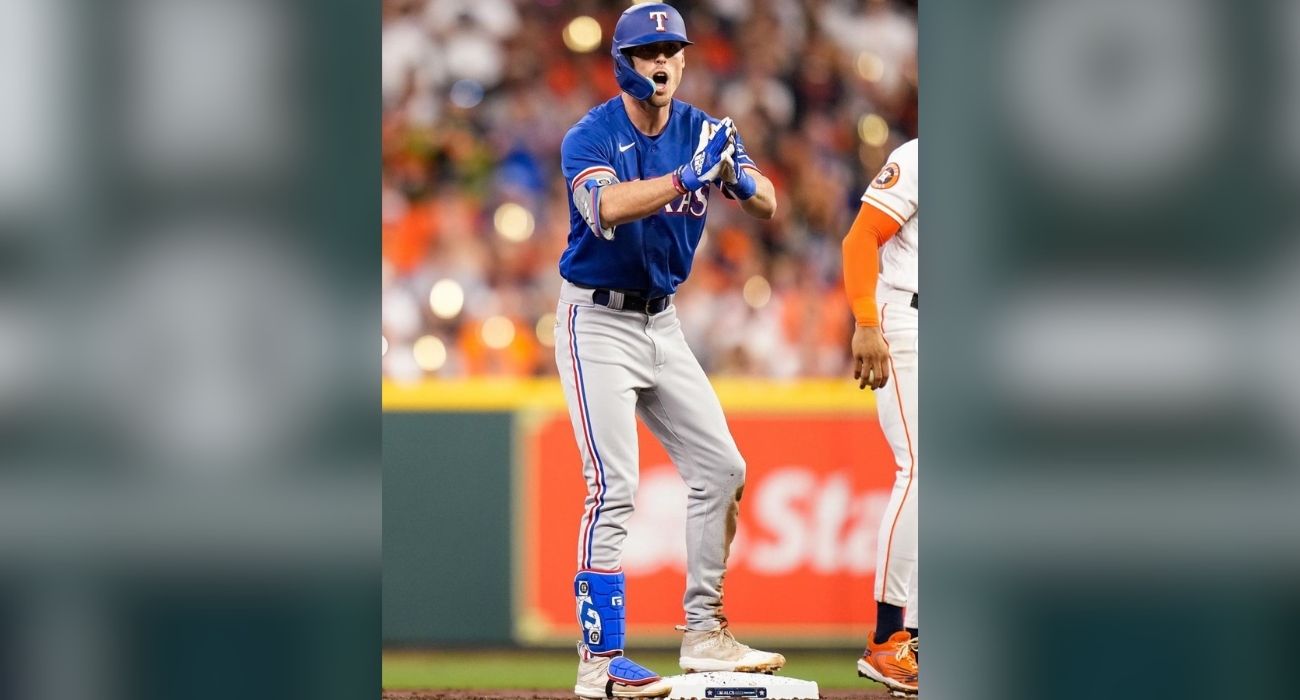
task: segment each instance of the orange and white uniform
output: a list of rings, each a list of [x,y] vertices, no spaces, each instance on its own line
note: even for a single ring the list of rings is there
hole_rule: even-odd
[[[879,326],[889,347],[891,366],[889,381],[875,393],[880,425],[894,453],[897,469],[893,490],[879,530],[874,599],[906,609],[905,626],[919,628],[917,560],[918,550],[917,472],[919,461],[918,420],[918,332],[919,296],[918,267],[919,221],[918,197],[919,183],[918,139],[914,139],[897,148],[863,194],[860,211],[844,243],[844,282],[858,326]]]

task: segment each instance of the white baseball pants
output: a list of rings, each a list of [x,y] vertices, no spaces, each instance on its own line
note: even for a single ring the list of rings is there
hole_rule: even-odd
[[[891,353],[891,375],[885,387],[875,392],[878,416],[882,430],[892,449],[897,467],[893,489],[879,529],[874,592],[875,600],[906,608],[905,623],[906,627],[919,627],[919,604],[917,567],[918,551],[918,367],[918,310],[910,307],[911,293],[881,286],[878,290],[879,309],[882,331]]]

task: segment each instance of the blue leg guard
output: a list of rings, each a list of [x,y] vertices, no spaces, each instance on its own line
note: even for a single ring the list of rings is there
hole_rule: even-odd
[[[578,620],[583,632],[583,641],[591,653],[599,655],[610,655],[623,652],[625,632],[625,615],[624,600],[625,582],[623,573],[600,573],[582,570],[576,575],[574,583]]]
[[[659,675],[624,657],[620,656],[612,660],[608,670],[609,679],[627,685],[637,686],[650,684],[661,679]]]

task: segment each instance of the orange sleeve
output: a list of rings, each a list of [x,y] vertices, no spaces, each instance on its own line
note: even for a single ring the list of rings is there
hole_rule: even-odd
[[[842,245],[844,287],[858,326],[879,327],[875,296],[875,291],[879,269],[878,248],[895,235],[901,227],[897,221],[876,207],[864,202],[861,207],[853,224]]]

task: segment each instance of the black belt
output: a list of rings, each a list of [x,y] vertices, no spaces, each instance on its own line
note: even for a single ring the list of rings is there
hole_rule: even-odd
[[[911,308],[919,310],[919,293],[913,293],[910,304]]]
[[[592,298],[594,303],[614,310],[627,311],[634,311],[653,315],[663,312],[670,304],[670,297],[666,296],[649,299],[630,293],[607,289],[594,289]]]

